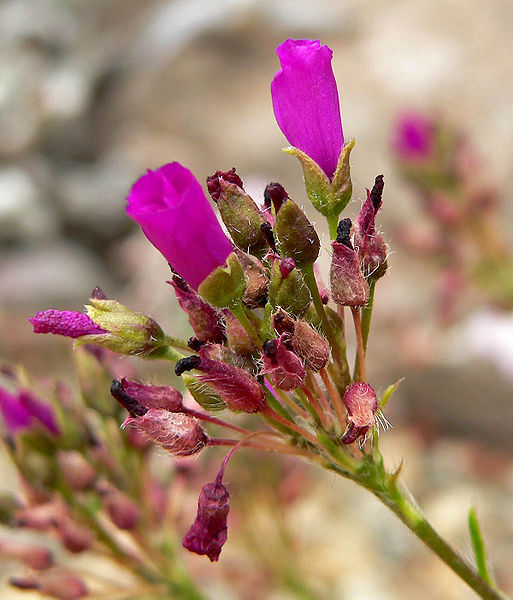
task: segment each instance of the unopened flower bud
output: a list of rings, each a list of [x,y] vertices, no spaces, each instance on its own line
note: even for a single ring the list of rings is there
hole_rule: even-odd
[[[264,204],[267,209],[271,209],[272,204],[273,205],[276,213],[280,210],[281,206],[285,200],[289,199],[288,194],[282,185],[276,182],[272,182],[265,187],[264,194]]]
[[[19,561],[31,568],[37,570],[43,570],[52,566],[53,562],[53,556],[49,549],[41,545],[10,538],[4,538],[0,540],[0,555],[6,559]]]
[[[133,381],[129,381],[123,378],[121,384],[124,391],[132,398],[148,409],[152,408],[166,410],[170,412],[179,412],[183,410],[182,395],[178,390],[169,386],[162,386],[146,385]]]
[[[221,317],[218,310],[200,298],[198,294],[188,286],[188,284],[180,277],[175,275],[169,283],[173,286],[176,296],[181,308],[186,312],[191,326],[198,339],[203,342],[221,343],[225,340],[224,330]]]
[[[147,435],[150,439],[175,456],[187,456],[197,453],[206,445],[208,438],[196,419],[182,413],[172,413],[165,410],[155,409],[149,409],[144,415],[136,417],[132,416],[126,419],[122,426],[131,424]]]
[[[16,512],[16,524],[21,527],[24,527],[40,531],[44,531],[56,526],[64,515],[64,507],[62,503],[54,500],[49,502],[25,508]]]
[[[39,311],[32,317],[29,320],[33,327],[35,333],[49,333],[74,338],[85,336],[104,334],[108,332],[97,324],[86,314],[75,311],[65,311],[50,309],[43,311]]]
[[[9,580],[10,584],[18,589],[29,590],[31,589],[36,590],[43,595],[60,600],[78,600],[88,595],[89,591],[86,585],[80,578],[70,571],[62,569],[53,569],[47,572],[42,573],[37,577],[32,576],[18,577],[14,577]]]
[[[272,267],[270,284],[269,289],[269,301],[273,308],[281,307],[286,311],[299,317],[304,315],[308,309],[311,303],[311,296],[302,274],[299,269],[295,268],[295,260],[292,258],[286,258],[282,260],[275,260]]]
[[[262,264],[257,258],[236,249],[237,255],[241,263],[247,282],[246,288],[242,300],[244,304],[252,308],[263,306],[266,302],[269,284],[269,278],[266,270]]]
[[[217,171],[214,176],[207,178],[207,186],[212,197],[216,201],[222,219],[228,230],[235,245],[241,249],[257,256],[261,256],[267,249],[267,242],[261,227],[265,220],[260,210],[252,198],[244,191],[241,180],[235,173],[235,168],[227,173]]]
[[[294,326],[294,330],[290,338],[291,345],[295,353],[304,360],[306,367],[315,372],[318,372],[328,364],[331,352],[330,346],[327,340],[309,324],[305,321],[300,320],[295,322]]]
[[[294,258],[297,265],[301,267],[307,265],[313,264],[317,258],[320,250],[320,242],[317,234],[313,226],[298,205],[288,198],[283,203],[277,212],[275,222],[275,229],[279,242],[280,251],[284,256]]]
[[[96,477],[95,469],[92,466],[79,451],[73,450],[67,451],[60,451],[57,458],[60,469],[67,484],[74,490],[83,490],[91,487]]]
[[[369,287],[361,270],[357,254],[353,248],[350,238],[350,233],[351,223],[350,219],[343,219],[339,224],[337,231],[337,240],[332,242],[333,254],[330,272],[330,277],[331,291],[334,302],[340,305],[356,307],[365,305],[369,298]]]
[[[243,355],[251,355],[255,350],[255,343],[234,315],[227,308],[224,312],[226,327],[226,333],[230,347],[235,353]]]
[[[367,198],[362,207],[355,224],[355,243],[363,270],[367,276],[371,276],[376,279],[384,275],[387,267],[386,261],[387,255],[387,248],[382,236],[375,229],[375,218],[382,204],[383,180],[383,174],[376,177],[375,183],[371,191],[367,190]]]
[[[184,548],[199,555],[207,555],[212,562],[218,560],[222,548],[227,538],[227,520],[229,509],[229,492],[221,482],[208,483],[203,487],[198,500],[198,509],[196,519],[182,541]]]
[[[103,504],[105,509],[113,523],[120,529],[125,530],[131,530],[135,528],[140,518],[140,512],[138,507],[133,500],[124,494],[116,490],[106,492],[103,498]]]
[[[263,356],[264,368],[261,373],[269,375],[272,385],[286,391],[292,390],[303,385],[305,379],[306,373],[305,367],[300,357],[286,347],[285,342],[287,338],[287,334],[283,334],[278,338],[264,342],[263,349]]]
[[[108,333],[97,335],[88,335],[80,337],[78,341],[80,344],[87,343],[95,344],[119,353],[147,356],[156,350],[165,345],[165,336],[157,322],[150,317],[133,311],[116,300],[90,298],[91,304],[86,306],[87,314],[93,322]]]
[[[227,308],[241,301],[246,288],[246,280],[242,266],[235,252],[233,252],[226,258],[226,266],[220,266],[215,269],[203,280],[198,288],[198,291],[201,297],[214,306],[221,308]]]
[[[199,356],[191,356],[178,361],[175,367],[175,374],[180,375],[186,371],[196,369],[206,373],[198,379],[207,383],[217,391],[230,410],[251,413],[258,412],[264,409],[267,405],[262,387],[254,377],[244,369],[221,362],[209,359],[202,347]]]
[[[68,516],[66,516],[59,521],[58,532],[62,543],[67,550],[73,553],[79,553],[89,549],[93,543],[93,537],[89,529],[84,527],[73,520]]]
[[[342,438],[343,444],[351,444],[360,438],[364,438],[370,428],[374,427],[376,420],[376,414],[378,407],[378,403],[376,394],[374,390],[369,384],[362,382],[356,382],[349,385],[346,389],[343,400],[348,414],[348,426]]]

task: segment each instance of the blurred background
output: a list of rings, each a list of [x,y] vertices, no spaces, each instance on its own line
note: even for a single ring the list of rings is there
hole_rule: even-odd
[[[435,526],[470,556],[465,514],[472,503],[478,512],[498,578],[506,591],[513,594],[513,314],[510,304],[489,297],[484,288],[463,287],[452,318],[441,318],[439,278],[443,265],[426,250],[414,253],[403,234],[429,225],[419,194],[397,164],[391,144],[396,117],[406,110],[417,110],[462,136],[474,155],[465,184],[493,190],[495,201],[494,233],[509,247],[513,222],[511,199],[513,124],[513,6],[509,0],[491,2],[436,0],[400,1],[358,0],[108,0],[2,0],[0,8],[0,363],[22,363],[35,375],[74,381],[70,340],[33,335],[27,317],[44,308],[81,309],[96,284],[131,308],[153,315],[170,334],[190,335],[167,284],[168,266],[123,212],[130,184],[146,170],[178,159],[202,181],[216,170],[236,166],[249,193],[260,202],[267,182],[278,181],[316,219],[307,203],[298,162],[280,151],[287,144],[273,118],[269,87],[278,65],[274,47],[288,37],[320,39],[334,50],[333,68],[338,81],[345,138],[357,140],[352,156],[353,201],[346,211],[354,217],[376,175],[383,173],[386,181],[380,227],[391,249],[389,274],[378,283],[369,352],[370,380],[379,390],[405,376],[386,413],[394,428],[381,435],[382,451],[391,468],[405,457],[404,479]],[[195,556],[186,557],[192,571],[214,598],[314,598],[338,600],[461,599],[474,597],[452,573],[427,553],[379,503],[352,485],[308,466],[241,454],[229,477],[235,504],[233,532],[217,566]],[[173,383],[168,366],[141,365],[141,373],[164,384]],[[319,222],[325,244],[320,264],[329,265],[327,229]],[[5,486],[15,486],[14,475],[5,461]],[[9,566],[0,567],[0,575],[9,576]],[[2,598],[18,597],[10,588]]]

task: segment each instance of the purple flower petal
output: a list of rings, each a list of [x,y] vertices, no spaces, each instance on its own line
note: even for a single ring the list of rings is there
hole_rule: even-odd
[[[59,435],[60,431],[56,418],[55,413],[51,405],[42,401],[34,396],[28,391],[24,390],[20,390],[18,397],[19,402],[27,411],[31,415],[41,422],[41,423],[48,431],[54,435]]]
[[[107,333],[107,332],[94,323],[86,314],[75,311],[63,311],[51,309],[44,311],[40,311],[34,316],[29,319],[34,329],[34,333],[50,333],[73,338],[77,338],[86,335]]]
[[[134,184],[128,197],[127,214],[139,224],[149,241],[162,253],[169,263],[193,288],[197,289],[201,282],[216,268],[225,264],[226,259],[233,249],[230,242],[222,230],[214,212],[199,183],[191,172],[175,161],[154,171],[150,170]]]
[[[306,153],[323,169],[330,179],[333,177],[344,141],[341,121],[339,100],[337,87],[331,64],[332,50],[326,46],[321,46],[319,41],[288,39],[277,47],[277,53],[282,67],[275,76],[271,85],[271,91],[274,111],[278,124],[290,144]]]
[[[394,138],[392,143],[394,151],[400,159],[409,162],[420,162],[429,159],[433,152],[435,140],[435,129],[433,123],[422,114],[411,111],[401,114],[396,122],[394,132]]]
[[[8,392],[4,389],[0,387],[0,411],[2,414],[7,429],[11,434],[15,434],[30,427],[32,418],[29,412],[21,403],[18,398]]]

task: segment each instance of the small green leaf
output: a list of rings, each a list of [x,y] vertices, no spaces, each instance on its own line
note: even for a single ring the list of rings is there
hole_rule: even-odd
[[[182,378],[186,386],[195,400],[205,410],[211,412],[220,412],[226,408],[226,405],[220,396],[212,387],[205,383],[198,380],[194,375],[187,373],[183,373]]]
[[[468,522],[471,539],[477,568],[480,575],[491,587],[494,587],[494,581],[488,569],[485,549],[482,535],[474,508],[472,506],[469,511]]]

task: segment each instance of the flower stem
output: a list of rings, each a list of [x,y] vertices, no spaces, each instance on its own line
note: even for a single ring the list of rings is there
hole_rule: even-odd
[[[367,381],[364,344],[362,332],[362,324],[361,320],[360,309],[351,307],[353,317],[356,336],[357,344],[357,366],[356,364],[353,378],[356,381]]]
[[[367,461],[364,468],[348,469],[345,463],[336,464],[330,461],[327,467],[345,477],[349,478],[370,491],[384,504],[428,547],[484,600],[509,600],[507,596],[491,585],[449,544],[440,536],[413,502],[406,495],[401,489],[398,482],[398,473],[386,474],[380,456],[372,458],[372,462]]]
[[[346,423],[345,412],[345,408],[342,399],[327,370],[324,367],[319,373],[326,387],[331,402],[335,410],[340,425],[344,428]]]

